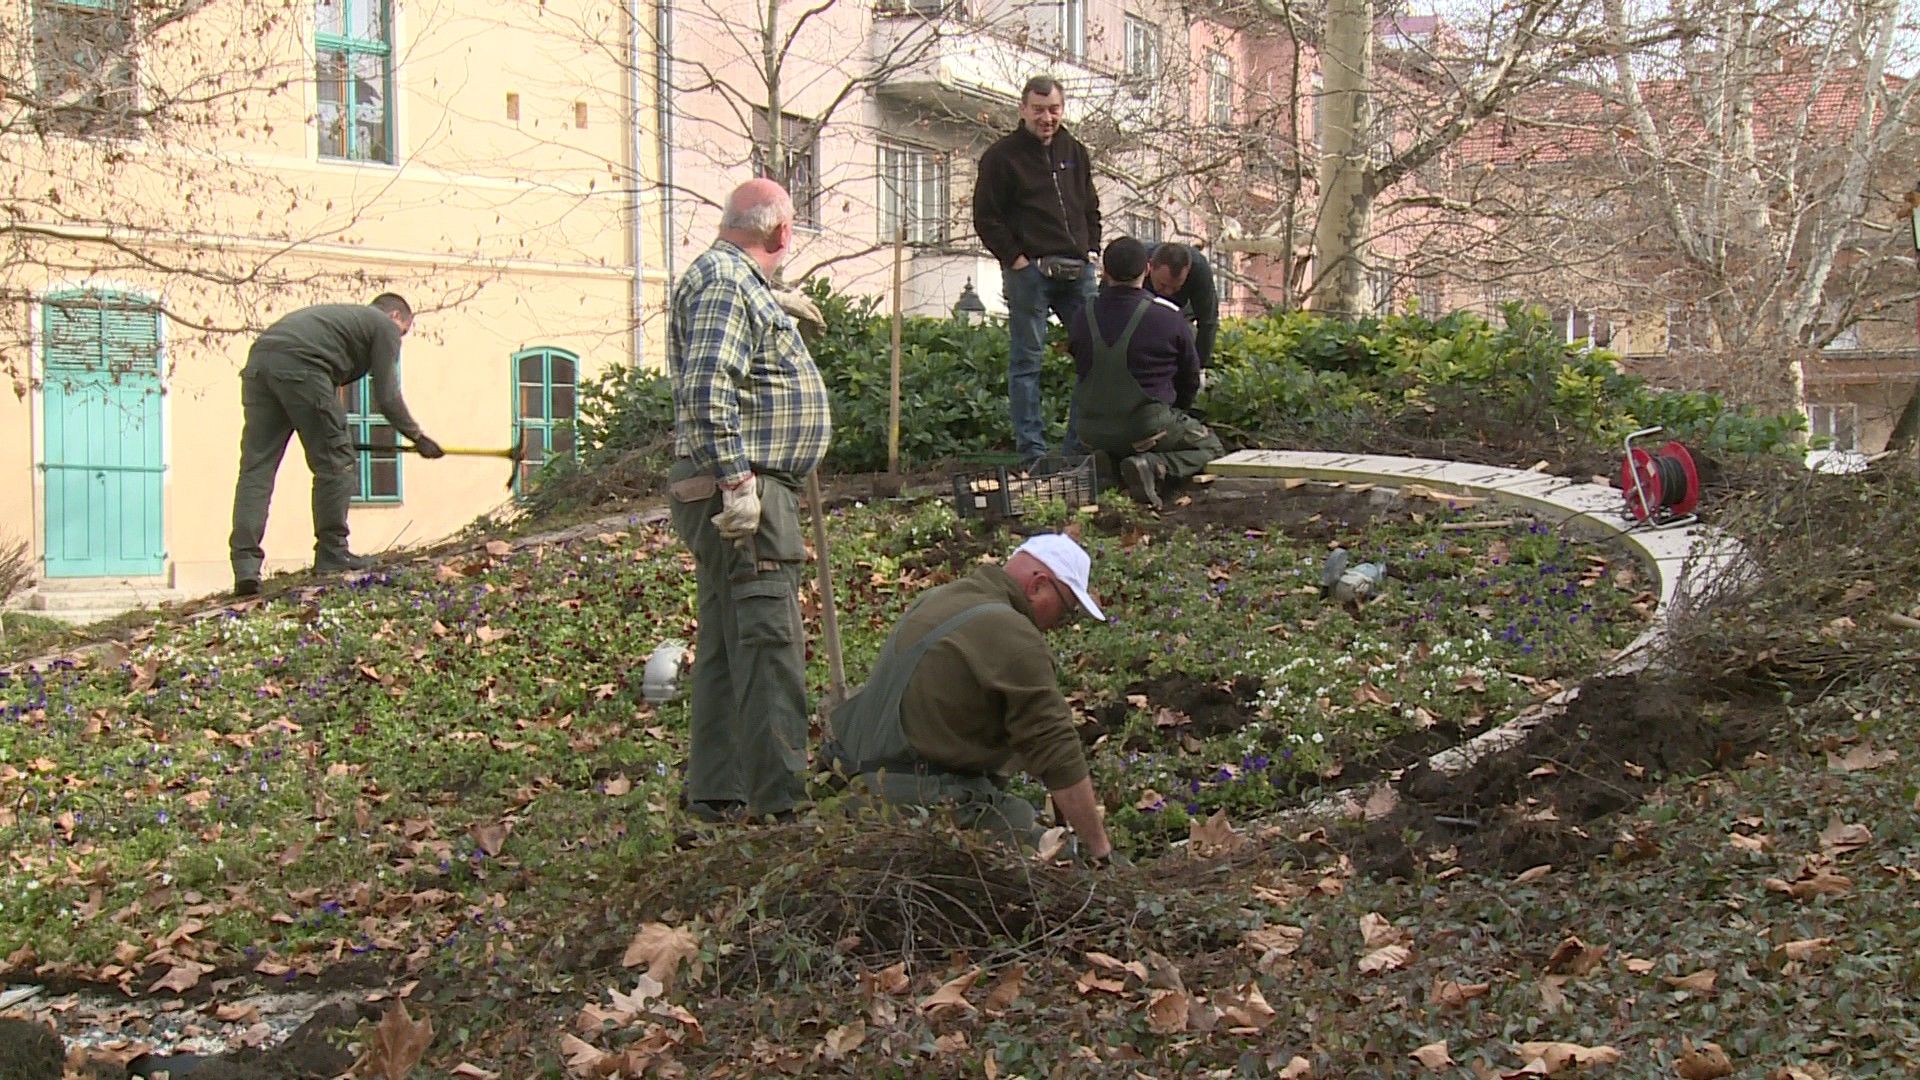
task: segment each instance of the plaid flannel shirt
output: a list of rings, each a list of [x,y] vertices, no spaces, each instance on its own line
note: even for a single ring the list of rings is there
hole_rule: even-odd
[[[721,482],[733,485],[755,470],[772,470],[803,477],[823,459],[831,438],[830,404],[824,383],[793,319],[779,305],[758,267],[738,246],[719,240],[690,265],[673,292],[668,362],[675,396],[675,452],[714,472]]]

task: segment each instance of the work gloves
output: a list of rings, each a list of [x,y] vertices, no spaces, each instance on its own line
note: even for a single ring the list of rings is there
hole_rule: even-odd
[[[761,503],[758,494],[757,478],[750,474],[736,487],[720,486],[723,509],[710,519],[722,537],[731,540],[739,540],[753,536],[758,530],[761,514]]]
[[[774,296],[784,311],[794,318],[804,340],[810,344],[816,341],[825,333],[826,325],[818,306],[803,293],[792,290],[774,290]]]
[[[422,458],[431,460],[445,456],[445,452],[437,442],[425,434],[421,433],[413,437],[412,441],[417,451]]]

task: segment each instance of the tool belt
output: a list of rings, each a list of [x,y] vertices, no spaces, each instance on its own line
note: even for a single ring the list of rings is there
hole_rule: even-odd
[[[1087,268],[1087,262],[1082,259],[1063,256],[1052,255],[1039,257],[1035,264],[1043,276],[1053,281],[1071,282],[1079,280]]]

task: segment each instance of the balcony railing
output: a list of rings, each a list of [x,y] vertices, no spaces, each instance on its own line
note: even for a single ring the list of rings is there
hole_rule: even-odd
[[[965,5],[937,5],[928,0],[900,0],[891,8],[877,10],[871,36],[870,59],[876,69],[878,95],[895,101],[969,117],[986,108],[998,112],[1018,105],[1021,89],[1030,77],[1043,74],[1059,79],[1065,89],[1067,119],[1150,107],[1121,76],[1063,56],[1040,32],[1016,19],[1013,25],[984,26],[960,16]]]

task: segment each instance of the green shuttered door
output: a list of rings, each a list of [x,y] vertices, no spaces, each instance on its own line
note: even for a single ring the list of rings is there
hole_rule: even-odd
[[[158,310],[137,298],[107,293],[55,295],[43,305],[45,528],[46,571],[49,577],[158,575],[164,568],[162,477],[164,468]]]

